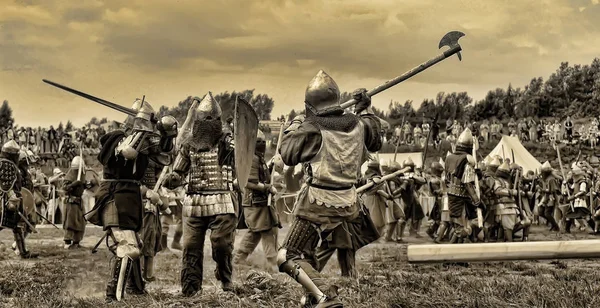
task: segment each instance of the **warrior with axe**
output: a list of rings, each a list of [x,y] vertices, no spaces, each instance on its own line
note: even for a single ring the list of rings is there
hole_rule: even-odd
[[[181,279],[183,297],[193,296],[202,290],[204,247],[206,234],[210,229],[210,240],[212,248],[212,257],[216,264],[215,275],[220,282],[224,291],[232,291],[232,266],[233,244],[239,214],[238,189],[246,189],[252,165],[252,158],[255,151],[259,120],[255,111],[249,103],[239,97],[236,99],[233,124],[233,134],[222,121],[222,111],[219,103],[209,91],[203,98],[195,97],[187,98],[191,105],[177,141],[178,152],[173,167],[173,171],[169,176],[169,183],[183,183],[183,178],[187,178],[187,189],[182,211],[184,219],[183,260]],[[172,184],[166,189],[175,189]]]
[[[97,192],[95,207],[85,216],[88,221],[105,229],[115,243],[109,247],[114,256],[111,261],[109,280],[107,284],[106,295],[106,302],[121,301],[126,288],[128,294],[145,294],[145,288],[140,261],[141,243],[138,234],[142,227],[144,207],[139,182],[143,179],[150,160],[162,166],[171,164],[168,154],[173,148],[173,140],[177,133],[177,121],[171,116],[157,117],[157,114],[149,103],[143,99],[135,101],[131,109],[47,80],[43,81],[49,84],[88,99],[128,115],[124,129],[109,132],[100,139],[101,147],[98,159],[103,166],[103,179]]]
[[[324,237],[343,222],[354,218],[359,212],[355,185],[358,179],[361,165],[367,158],[364,152],[365,147],[369,152],[377,152],[382,146],[380,123],[370,108],[370,97],[379,93],[421,72],[446,58],[458,53],[461,49],[457,40],[465,34],[455,31],[447,34],[441,41],[439,47],[450,45],[450,50],[404,74],[369,91],[359,89],[353,93],[354,99],[339,105],[340,94],[338,86],[330,76],[321,70],[310,82],[305,93],[306,117],[296,117],[284,133],[280,153],[285,164],[291,166],[302,163],[306,165],[308,179],[300,191],[294,210],[294,219],[287,237],[278,256],[279,269],[289,275],[302,285],[307,293],[305,300],[320,307],[343,307],[342,302],[337,297],[337,288],[327,285],[315,268],[314,255],[320,238]],[[344,115],[344,109],[355,105],[355,115],[348,113]]]

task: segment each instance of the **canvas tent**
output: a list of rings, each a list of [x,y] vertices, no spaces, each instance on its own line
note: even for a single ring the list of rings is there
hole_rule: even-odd
[[[525,148],[518,139],[517,137],[503,135],[502,138],[498,144],[488,155],[485,159],[486,162],[490,162],[493,158],[493,157],[497,155],[502,158],[507,158],[513,161],[513,152],[514,154],[514,161],[523,168],[524,172],[540,170],[542,164],[532,155]]]
[[[401,164],[410,157],[415,164],[416,167],[422,167],[423,164],[422,159],[423,152],[413,152],[411,153],[397,153],[396,161],[397,161]],[[394,161],[394,153],[380,153],[379,156],[380,161]],[[363,174],[367,169],[368,161],[360,167]],[[377,159],[377,154],[373,153],[370,153],[373,159]]]

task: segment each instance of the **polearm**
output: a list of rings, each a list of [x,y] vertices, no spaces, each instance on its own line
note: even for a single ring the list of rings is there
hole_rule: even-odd
[[[475,162],[476,167],[477,165],[477,151],[479,148],[479,142],[477,138],[478,137],[473,137],[473,148],[472,152]],[[484,223],[483,222],[483,214],[481,208],[478,207],[476,210],[477,216],[478,226],[479,228],[483,228]],[[479,179],[477,174],[475,172],[475,189],[477,196],[481,203],[481,195]]]
[[[398,149],[400,141],[400,136],[398,136],[398,140],[397,138],[394,152],[394,162],[396,161],[397,157]],[[405,116],[403,116],[402,122],[400,127],[401,131],[401,135],[403,135],[403,129],[405,122]]]
[[[456,53],[460,61],[462,58],[460,52],[462,49],[458,43],[458,39],[466,35],[459,31],[451,31],[444,36],[440,41],[438,49],[448,45],[451,48],[436,57],[425,62],[407,72],[402,75],[390,80],[383,84],[376,87],[368,92],[366,93],[370,96],[373,96],[394,86],[412,77],[445,59],[450,57]],[[347,108],[359,103],[354,99],[351,99],[340,106],[343,108]]]
[[[281,147],[281,142],[284,130],[284,123],[281,123],[281,125],[277,143],[276,148],[275,154],[276,156],[279,152]],[[273,169],[271,173],[270,184],[272,185],[274,184],[275,178],[275,173]],[[267,205],[270,206],[272,205],[272,196],[273,196],[270,192],[268,195],[268,200]]]
[[[390,174],[384,176],[380,178],[381,182],[387,181],[392,179],[405,173],[410,171],[410,167],[405,167],[407,168],[402,169]],[[365,191],[369,189],[375,185],[374,181],[369,181],[368,183],[356,189],[356,193],[360,193]]]

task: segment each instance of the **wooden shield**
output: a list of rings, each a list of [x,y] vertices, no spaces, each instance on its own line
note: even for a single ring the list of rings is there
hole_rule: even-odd
[[[252,165],[252,161],[255,151],[258,128],[259,121],[256,112],[250,104],[242,98],[238,96],[236,99],[234,115],[234,123],[235,161],[236,176],[240,189],[243,190],[248,180]]]
[[[37,217],[36,213],[36,209],[34,196],[32,192],[25,188],[22,188],[21,191],[24,213],[26,217]]]

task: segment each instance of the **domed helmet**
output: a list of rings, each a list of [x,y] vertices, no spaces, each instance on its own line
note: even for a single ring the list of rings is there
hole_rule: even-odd
[[[497,169],[496,172],[496,176],[497,176],[504,179],[510,179],[511,175],[511,171],[510,166],[507,162],[503,162]]]
[[[473,149],[473,136],[471,130],[467,127],[460,135],[457,140],[456,143],[456,150],[459,151],[465,152],[469,154],[471,154],[471,153]]]
[[[258,131],[257,129],[257,135],[255,151],[258,153],[264,154],[266,151],[266,138],[264,133],[259,129]]]
[[[125,130],[129,132],[131,131],[154,132],[155,126],[154,128],[153,122],[155,119],[155,112],[152,106],[144,98],[144,100],[136,98],[131,108],[137,112],[135,117],[128,115],[124,122],[124,126]]]
[[[84,161],[83,161],[81,156],[75,156],[72,160],[70,166],[71,169],[78,169],[82,166],[84,165]]]
[[[305,92],[305,105],[307,110],[316,115],[326,113],[331,110],[341,109],[339,101],[340,99],[340,91],[338,86],[334,80],[326,73],[321,69],[309,83]]]

